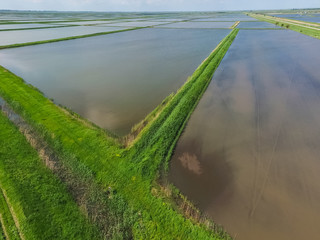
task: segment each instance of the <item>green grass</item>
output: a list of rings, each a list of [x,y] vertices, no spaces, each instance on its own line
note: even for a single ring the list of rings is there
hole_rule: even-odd
[[[131,225],[127,231],[131,234],[128,238],[132,237],[138,239],[229,239],[228,235],[222,232],[215,232],[203,223],[197,221],[191,217],[186,217],[178,211],[171,201],[159,194],[154,193],[159,187],[156,181],[166,169],[174,147],[185,125],[209,83],[217,67],[224,56],[239,30],[235,28],[218,46],[179,90],[168,98],[164,105],[149,115],[149,121],[139,134],[134,144],[127,148],[121,144],[109,134],[95,126],[86,124],[77,116],[68,114],[45,97],[36,89],[24,83],[22,79],[12,74],[4,68],[0,68],[0,94],[11,106],[17,112],[39,133],[56,152],[69,169],[85,180],[90,179],[107,191],[111,191],[111,198],[114,206],[119,206],[117,214],[122,214],[128,218]],[[128,207],[123,207],[123,202]],[[128,212],[129,208],[134,210]]]
[[[6,238],[2,227],[0,223],[0,240],[5,240]]]
[[[294,23],[286,22],[291,20],[293,19],[290,19],[275,17],[259,14],[250,14],[248,15],[259,20],[264,21],[280,26],[284,28],[290,29],[297,32],[316,38],[320,39],[320,27],[319,30],[313,29],[308,28],[309,24],[309,23],[301,21],[299,21],[299,24],[303,25],[301,26],[294,25]],[[311,26],[309,27],[313,27],[315,26]],[[297,21],[299,20],[294,20]]]
[[[27,239],[100,239],[100,234],[96,228],[88,222],[68,193],[66,188],[43,163],[38,156],[37,152],[31,147],[25,138],[13,124],[0,112],[0,186],[2,190],[0,196],[0,210],[2,215],[5,220],[5,227],[10,239],[19,239],[18,232],[12,219],[14,217],[18,223],[21,234]],[[12,214],[11,214],[7,205],[9,203]]]
[[[9,208],[7,201],[6,201],[2,191],[2,189],[0,189],[0,209],[2,230],[0,235],[5,236],[6,236],[10,239],[14,240],[15,239],[20,239],[19,232],[15,223],[12,215]]]
[[[64,38],[53,39],[40,41],[29,42],[25,43],[21,43],[5,45],[0,46],[0,49],[14,48],[28,46],[41,44],[57,42],[71,40],[82,38],[92,37],[97,36],[110,34],[122,32],[129,31],[146,28],[147,27],[134,27],[136,28],[132,28],[120,30],[106,32],[102,32],[91,34],[82,35],[66,37]]]

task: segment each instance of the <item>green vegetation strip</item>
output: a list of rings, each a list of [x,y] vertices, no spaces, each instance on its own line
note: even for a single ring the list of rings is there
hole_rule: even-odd
[[[109,193],[114,206],[119,206],[117,215],[121,209],[122,214],[132,227],[126,229],[128,238],[143,239],[229,239],[228,235],[223,232],[214,232],[208,223],[197,221],[191,217],[185,217],[182,212],[176,209],[170,197],[164,196],[157,182],[162,170],[166,169],[174,147],[186,123],[211,80],[212,76],[237,34],[239,30],[235,28],[217,47],[179,90],[176,94],[170,96],[159,111],[155,111],[157,117],[144,127],[138,136],[134,144],[126,148],[111,136],[101,129],[86,123],[76,115],[68,113],[43,96],[38,90],[23,82],[23,80],[3,68],[0,68],[0,94],[11,106],[19,114],[35,129],[44,137],[47,142],[57,153],[62,158],[72,166],[73,171],[83,178],[93,180]],[[119,199],[126,201],[125,207]],[[78,224],[73,222],[72,227]],[[79,239],[85,239],[79,235]]]
[[[82,38],[92,37],[97,36],[110,34],[122,32],[135,30],[139,29],[148,28],[146,27],[134,27],[136,28],[131,28],[120,30],[106,32],[102,32],[91,34],[82,35],[66,37],[64,38],[53,39],[40,41],[31,42],[12,44],[8,45],[4,45],[0,46],[0,49],[14,48],[18,47],[22,47],[26,46],[42,44],[49,43],[64,41],[77,39]]]
[[[85,217],[67,192],[65,187],[44,164],[38,156],[36,151],[31,147],[25,138],[13,124],[0,112],[0,186],[2,190],[0,193],[0,211],[6,233],[10,239],[19,239],[18,228],[23,239],[100,239],[100,234],[96,228],[88,223]]]
[[[287,28],[300,33],[316,38],[320,39],[320,27],[316,25],[318,24],[311,23],[295,20],[277,17],[270,16],[261,14],[247,14],[250,16],[259,20],[264,21],[280,26],[284,28]]]
[[[2,189],[0,189],[0,219],[2,227],[2,233],[1,235],[6,237],[7,238],[12,240],[15,239],[20,239],[20,237],[19,232],[15,223],[12,215],[7,202],[3,194]]]
[[[5,234],[3,230],[3,228],[1,224],[0,225],[0,240],[5,240],[6,239]]]

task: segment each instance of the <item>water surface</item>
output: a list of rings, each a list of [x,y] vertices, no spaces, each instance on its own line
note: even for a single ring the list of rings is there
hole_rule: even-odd
[[[241,30],[214,75],[213,79],[191,118],[177,146],[171,162],[170,178],[181,191],[216,222],[223,225],[230,234],[238,240],[289,240],[318,239],[320,235],[320,158],[320,54],[320,41],[316,39],[288,30],[279,31],[273,30]]]
[[[231,27],[234,23],[235,22],[177,22],[179,23],[174,23],[162,25],[160,27],[179,28],[227,28]]]
[[[32,28],[49,27],[56,26],[58,25],[42,24],[33,24],[29,23],[31,24],[0,24],[0,30],[9,29],[21,29],[28,28]]]
[[[158,21],[130,21],[126,22],[119,22],[111,24],[108,24],[108,26],[116,26],[133,27],[146,27],[156,25],[168,23],[169,22],[163,21],[164,22]]]
[[[222,17],[205,18],[204,18],[193,20],[196,21],[202,22],[205,21],[212,21],[216,22],[216,21],[220,22],[221,21],[257,21],[257,19],[247,16],[243,15],[245,16],[238,16]]]
[[[238,26],[238,28],[279,28],[281,27],[267,22],[240,22]]]
[[[159,104],[169,94],[179,88],[224,37],[231,31],[229,30],[168,29],[142,29],[137,30],[90,38],[5,50],[0,51],[0,63],[38,88],[55,101],[66,106],[99,125],[120,134],[126,134],[134,124],[141,120]]]
[[[0,31],[0,45],[8,45],[13,44],[30,42],[47,40],[54,39],[83,35],[96,33],[101,32],[108,32],[126,29],[125,27],[107,27],[85,26],[77,26],[75,27],[64,27],[58,28],[36,29],[29,30],[5,31]]]

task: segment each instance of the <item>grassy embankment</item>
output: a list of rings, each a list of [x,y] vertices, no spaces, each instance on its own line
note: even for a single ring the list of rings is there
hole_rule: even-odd
[[[0,165],[0,214],[2,228],[5,235],[10,239],[77,239],[81,238],[90,239],[102,239],[97,228],[89,223],[71,197],[66,188],[46,166],[40,159],[37,152],[30,146],[26,139],[12,123],[0,112],[0,154],[1,158]]]
[[[178,91],[167,99],[151,116],[152,120],[147,123],[137,136],[133,144],[126,148],[115,139],[107,134],[103,130],[91,125],[86,124],[76,115],[69,114],[46,98],[41,93],[31,86],[26,84],[22,80],[3,68],[0,68],[0,94],[11,106],[17,112],[38,132],[55,151],[70,170],[86,181],[93,181],[108,193],[113,206],[120,206],[117,210],[129,224],[127,228],[121,230],[128,232],[126,236],[141,239],[225,239],[229,238],[225,233],[212,231],[211,224],[207,221],[200,221],[189,215],[185,217],[186,213],[178,210],[172,201],[172,197],[180,195],[163,189],[156,181],[162,170],[166,169],[174,147],[186,123],[208,85],[214,72],[237,34],[238,29],[234,29],[217,47]]]
[[[133,27],[135,28],[131,28],[113,31],[105,32],[101,32],[97,33],[89,34],[74,36],[67,37],[63,38],[54,39],[39,41],[23,43],[19,43],[15,44],[4,45],[0,46],[0,49],[13,48],[26,46],[42,44],[46,43],[50,43],[63,41],[72,40],[80,38],[84,38],[97,36],[110,34],[128,31],[136,30],[146,28],[148,27]]]
[[[282,27],[287,28],[300,33],[316,38],[320,39],[320,24],[317,28],[317,24],[301,21],[271,16],[259,14],[247,14],[250,16],[259,20],[268,22]]]

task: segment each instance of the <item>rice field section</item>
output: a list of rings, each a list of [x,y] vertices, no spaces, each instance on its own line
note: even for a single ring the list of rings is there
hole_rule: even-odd
[[[166,24],[157,27],[172,28],[196,28],[200,29],[202,28],[206,29],[213,28],[229,28],[235,23],[233,22],[193,22],[190,21],[186,22],[182,22]]]
[[[42,24],[35,24],[29,23],[31,24],[0,24],[0,30],[16,29],[20,29],[35,28],[42,28],[49,27],[60,26],[58,25]]]
[[[319,95],[320,83],[320,70],[318,66],[320,59],[320,44],[319,40],[288,30],[279,31],[273,30],[241,30],[214,75],[208,88],[192,116],[182,136],[178,142],[171,164],[169,178],[183,193],[218,224],[222,224],[231,235],[239,240],[284,240],[317,239],[320,233],[318,225],[320,221],[320,174],[319,150],[320,136],[320,99]]]
[[[69,108],[102,127],[122,135],[128,133],[133,125],[141,120],[159,104],[172,92],[178,89],[224,37],[231,31],[227,29],[143,29],[108,35],[55,43],[31,46],[21,48],[0,50],[0,65],[5,67],[45,93],[49,98],[53,98],[56,102]]]
[[[105,21],[72,21],[62,22],[58,22],[61,26],[61,24],[64,25],[84,25],[82,26],[89,25],[98,25],[103,24],[114,23],[118,21],[111,21],[113,20],[107,21],[107,20]]]
[[[112,26],[127,27],[147,27],[157,25],[169,23],[169,22],[164,21],[160,22],[162,21],[127,21],[129,22],[122,21],[124,22],[120,22],[108,24],[108,26]]]
[[[124,27],[106,27],[84,26],[77,26],[75,27],[67,27],[55,28],[39,29],[25,30],[7,31],[9,32],[4,31],[0,31],[0,46],[15,44],[32,42],[63,38],[82,35],[91,34],[102,32],[109,32],[128,29]]]
[[[281,27],[267,22],[240,22],[238,26],[236,27],[241,28],[279,28]]]
[[[257,21],[257,20],[251,17],[249,17],[245,15],[241,16],[235,16],[221,17],[205,18],[194,19],[193,21],[200,22],[212,22],[229,21],[233,22],[238,21]]]

